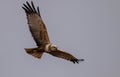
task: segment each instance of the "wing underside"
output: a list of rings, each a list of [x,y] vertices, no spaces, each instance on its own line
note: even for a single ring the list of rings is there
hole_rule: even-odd
[[[38,47],[39,46],[43,44],[48,43],[50,42],[47,31],[46,27],[42,19],[40,14],[39,7],[36,8],[38,9],[35,8],[33,3],[32,0],[30,5],[29,2],[26,1],[26,4],[23,4],[23,7],[22,7],[26,13],[29,27],[31,33]]]
[[[76,58],[72,55],[64,51],[58,50],[57,51],[47,52],[48,53],[56,57],[68,60],[74,63],[79,63],[79,61],[84,61],[84,59],[78,59]]]

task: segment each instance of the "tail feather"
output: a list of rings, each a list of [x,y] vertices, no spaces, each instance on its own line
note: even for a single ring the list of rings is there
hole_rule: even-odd
[[[30,56],[31,55],[36,58],[41,58],[43,53],[42,51],[38,51],[38,49],[36,48],[25,48],[26,54],[27,52]]]

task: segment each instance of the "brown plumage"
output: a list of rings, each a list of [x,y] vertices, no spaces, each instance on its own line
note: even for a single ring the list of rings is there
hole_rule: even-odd
[[[35,57],[36,58],[41,58],[44,52],[52,55],[56,57],[65,59],[73,62],[74,63],[79,63],[79,61],[84,61],[84,59],[78,59],[76,58],[72,55],[64,51],[60,50],[54,45],[50,42],[47,31],[47,29],[42,19],[40,14],[39,7],[37,7],[37,10],[35,7],[32,1],[31,0],[31,4],[30,5],[28,1],[27,0],[25,5],[24,3],[22,8],[24,9],[24,10],[26,14],[27,18],[30,31],[36,43],[37,47],[35,48],[25,48],[25,51],[29,54]]]

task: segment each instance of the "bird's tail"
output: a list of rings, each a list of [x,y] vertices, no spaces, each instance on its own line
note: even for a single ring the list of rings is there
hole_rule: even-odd
[[[43,53],[44,52],[38,51],[38,48],[24,48],[27,54],[28,53],[30,55],[31,55],[36,58],[41,58]]]

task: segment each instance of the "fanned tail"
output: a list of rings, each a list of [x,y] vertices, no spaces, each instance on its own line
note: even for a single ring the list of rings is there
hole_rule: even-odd
[[[42,51],[38,51],[38,48],[25,48],[26,53],[29,53],[27,54],[34,56],[32,57],[39,58],[39,60],[42,56],[43,52]]]

